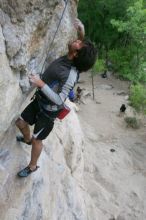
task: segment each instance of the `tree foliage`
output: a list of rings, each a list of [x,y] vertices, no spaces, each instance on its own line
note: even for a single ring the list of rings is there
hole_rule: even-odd
[[[98,48],[100,62],[96,62],[93,73],[96,68],[99,73],[100,68],[102,69],[104,67],[106,71],[109,67],[108,64],[110,61],[114,73],[121,78],[129,80],[136,86],[138,82],[144,84],[146,81],[146,0],[126,0],[122,1],[116,0],[80,0],[78,9],[79,17],[83,22],[85,24],[86,34],[91,40],[95,42]],[[139,90],[135,87],[132,87],[134,92],[134,88],[135,88],[134,99],[136,100],[136,92],[139,97]],[[141,98],[137,105],[142,109],[143,103]],[[145,98],[145,92],[141,89],[141,94],[142,92]]]
[[[146,81],[146,73],[144,73],[144,69],[146,56],[146,9],[143,8],[143,2],[144,1],[140,0],[136,2],[126,10],[126,19],[124,20],[120,20],[112,19],[111,22],[113,26],[117,28],[117,30],[121,33],[125,33],[128,37],[128,42],[127,47],[119,48],[118,49],[123,51],[124,49],[125,53],[125,61],[127,60],[128,62],[125,67],[127,67],[121,69],[123,73],[125,76],[129,75],[130,77],[125,77],[133,81]]]
[[[93,1],[85,0],[80,0],[78,10],[80,19],[84,22],[86,30],[87,37],[96,43],[99,51],[99,58],[105,59],[106,66],[111,58],[114,68],[120,76],[127,79],[137,81],[145,80],[145,75],[143,67],[145,66],[146,54],[146,11],[143,0],[126,0],[122,1],[116,0],[91,0]]]
[[[93,1],[85,0],[80,0],[78,10],[80,19],[84,22],[86,29],[86,33],[89,38],[94,41],[95,41],[100,51],[100,52],[104,52],[104,48],[109,49],[114,47],[120,43],[121,39],[125,37],[125,33],[119,33],[117,29],[111,24],[111,20],[114,19],[122,19],[125,17],[127,8],[130,6],[130,3],[136,1],[134,0],[126,0],[122,1],[116,0],[91,0]]]

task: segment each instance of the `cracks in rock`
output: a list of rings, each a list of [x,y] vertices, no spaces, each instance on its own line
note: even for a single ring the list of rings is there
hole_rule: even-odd
[[[1,29],[4,42],[5,49],[5,53],[9,64],[9,66],[11,66],[10,63],[9,54],[8,56],[7,49],[7,43],[5,37],[4,32],[3,28],[4,30],[4,25],[1,25]]]
[[[6,50],[6,40],[4,34],[4,30],[3,32],[4,25],[1,25],[1,29],[3,38],[5,43],[5,52]]]
[[[25,195],[25,206],[21,216],[23,216],[23,220],[27,220],[29,217],[31,213],[30,212],[32,211],[32,207],[35,203],[35,207],[33,207],[34,210],[35,209],[36,210],[35,215],[36,218],[34,219],[41,220],[43,219],[43,212],[41,204],[39,200],[39,190],[41,187],[43,183],[43,179],[40,179],[40,180],[33,182],[32,186],[32,190],[31,192],[27,192]]]

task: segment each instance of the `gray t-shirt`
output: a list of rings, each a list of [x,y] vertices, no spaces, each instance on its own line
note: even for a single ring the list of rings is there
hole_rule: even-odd
[[[45,110],[52,111],[56,111],[62,108],[67,97],[68,97],[70,90],[72,90],[78,80],[79,74],[77,70],[73,65],[73,62],[66,57],[68,56],[64,56],[57,59],[49,65],[49,66],[43,74],[41,78],[45,83],[44,87],[39,90],[39,93],[41,97],[40,104]]]

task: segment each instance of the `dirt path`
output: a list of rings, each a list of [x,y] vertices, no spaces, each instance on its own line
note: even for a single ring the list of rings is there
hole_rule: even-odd
[[[146,219],[146,127],[143,126],[139,129],[135,130],[126,127],[126,124],[124,120],[124,116],[119,117],[119,111],[121,104],[125,103],[126,105],[125,95],[117,95],[117,92],[123,91],[127,92],[128,84],[112,77],[105,79],[101,78],[101,76],[95,76],[95,96],[97,100],[93,101],[91,96],[87,96],[85,100],[84,100],[86,104],[78,104],[79,108],[80,108],[79,115],[80,122],[85,135],[85,149],[84,153],[85,167],[85,184],[89,197],[86,201],[88,203],[90,197],[91,202],[87,204],[89,219],[96,220],[144,220]],[[85,92],[87,91],[91,92],[91,80],[88,75],[83,74],[80,80],[85,82],[79,85],[79,86],[86,89]]]

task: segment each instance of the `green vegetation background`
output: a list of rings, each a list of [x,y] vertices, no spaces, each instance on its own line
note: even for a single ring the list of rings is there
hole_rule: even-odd
[[[93,69],[93,73],[104,72],[108,70],[112,71],[116,76],[122,79],[131,81],[130,96],[130,102],[133,107],[138,111],[146,111],[146,45],[146,0],[126,0],[122,1],[116,0],[79,0],[78,11],[79,17],[85,25],[86,37],[94,41],[98,49],[98,59]]]

